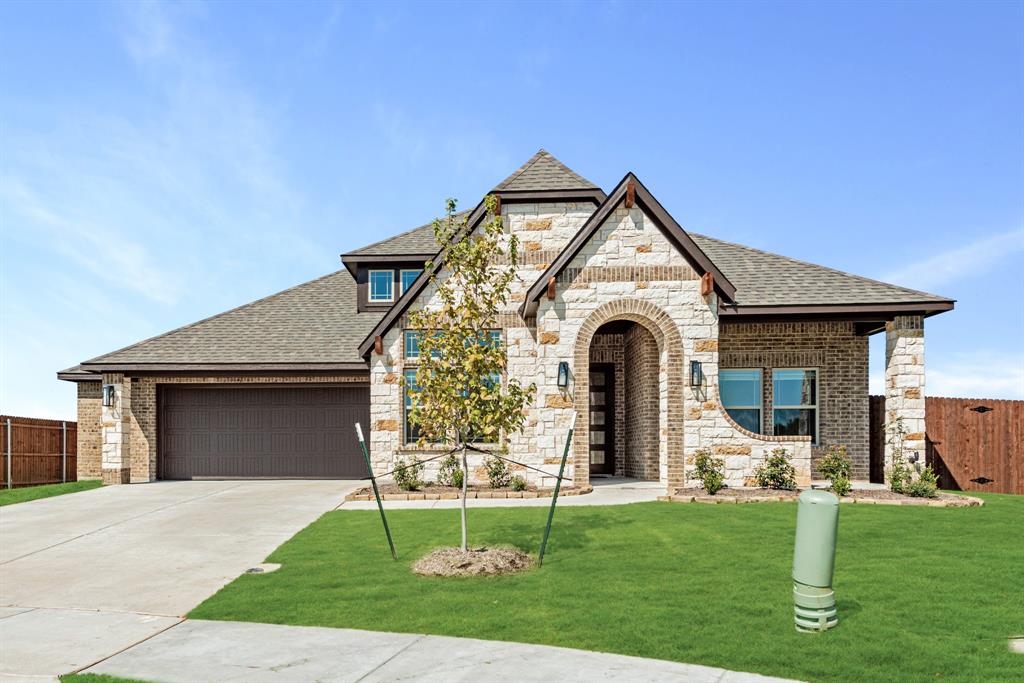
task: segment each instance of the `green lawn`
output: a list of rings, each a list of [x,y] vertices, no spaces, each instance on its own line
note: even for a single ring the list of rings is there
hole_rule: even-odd
[[[1024,497],[985,495],[984,508],[960,509],[843,505],[834,584],[841,623],[827,634],[799,634],[793,628],[790,570],[796,507],[791,503],[719,505],[652,503],[610,507],[564,507],[558,511],[544,567],[518,576],[453,579],[417,577],[408,570],[411,563],[434,547],[458,542],[457,510],[389,512],[400,561],[391,561],[377,512],[329,512],[283,545],[267,558],[284,566],[270,575],[243,575],[195,609],[189,617],[426,633],[549,644],[680,661],[809,680],[1010,680],[1024,673],[1024,656],[1008,653],[1007,637],[1024,632]],[[470,510],[471,540],[474,544],[511,543],[536,553],[546,512],[544,508]]]
[[[102,482],[97,480],[86,480],[73,482],[8,489],[0,489],[0,506],[8,505],[88,490],[102,486]]]

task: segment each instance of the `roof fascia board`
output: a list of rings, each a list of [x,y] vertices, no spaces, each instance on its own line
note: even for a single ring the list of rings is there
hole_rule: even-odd
[[[491,192],[505,203],[548,202],[567,201],[589,201],[599,206],[606,198],[605,192],[598,188],[591,189],[543,190],[522,191],[512,190],[502,190]]]
[[[102,374],[106,372],[191,372],[195,373],[210,372],[351,372],[367,371],[366,363],[356,362],[326,363],[306,362],[278,363],[142,363],[83,363],[81,367],[84,371]]]
[[[387,332],[395,321],[405,312],[426,286],[430,280],[441,268],[448,250],[447,246],[439,251],[430,259],[432,266],[429,270],[425,268],[413,283],[388,311],[359,346],[358,351],[361,356],[366,357],[369,353],[377,336],[381,336]],[[466,220],[465,234],[471,234],[479,224],[486,214],[486,203],[481,201]],[[456,239],[461,239],[465,235],[461,235]]]
[[[690,264],[703,273],[712,272],[716,289],[729,301],[735,296],[735,288],[700,248],[686,233],[634,174],[629,171],[574,236],[552,264],[547,268],[528,290],[525,300],[518,311],[523,318],[535,313],[538,299],[545,293],[550,277],[557,277],[603,224],[618,205],[624,200],[630,180],[635,183],[635,200],[639,207],[652,217],[659,228],[677,247]]]
[[[832,314],[859,315],[879,315],[891,317],[903,313],[920,313],[930,315],[953,310],[956,301],[938,301],[895,303],[821,304],[752,306],[744,306],[720,305],[719,315],[723,318],[743,318],[753,316],[825,315]]]

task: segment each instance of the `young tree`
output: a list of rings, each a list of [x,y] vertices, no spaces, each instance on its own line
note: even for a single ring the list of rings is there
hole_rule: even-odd
[[[469,475],[466,450],[481,450],[472,445],[481,441],[499,447],[509,433],[520,431],[525,421],[524,408],[532,402],[535,385],[523,386],[512,377],[502,386],[507,357],[499,335],[493,336],[499,314],[508,300],[518,261],[518,240],[512,235],[506,241],[501,215],[496,213],[496,198],[486,197],[486,216],[473,234],[468,235],[467,218],[455,219],[455,200],[447,200],[445,217],[434,221],[433,228],[438,244],[447,245],[442,269],[430,279],[436,290],[436,300],[423,310],[410,314],[410,327],[419,332],[419,362],[415,385],[407,388],[412,394],[411,422],[419,428],[419,443],[440,442],[451,446],[460,455],[463,472],[461,503],[461,549],[467,551],[466,495]]]

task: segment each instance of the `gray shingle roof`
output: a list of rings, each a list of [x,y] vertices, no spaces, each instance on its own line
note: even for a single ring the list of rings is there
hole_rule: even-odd
[[[341,270],[256,301],[85,362],[85,364],[200,363],[364,363],[356,348],[382,316],[381,312],[356,313],[356,283],[347,271]]]
[[[595,184],[570,169],[544,149],[541,149],[533,156],[527,162],[494,188],[495,191],[523,191],[556,190],[599,189]]]
[[[802,305],[821,304],[882,304],[936,302],[945,302],[947,298],[866,278],[826,267],[693,233],[688,234],[737,288],[736,299],[740,306]]]
[[[434,238],[433,221],[413,229],[346,253],[344,256],[378,256],[435,254],[440,248]],[[455,220],[462,220],[473,211],[465,210],[455,214]]]

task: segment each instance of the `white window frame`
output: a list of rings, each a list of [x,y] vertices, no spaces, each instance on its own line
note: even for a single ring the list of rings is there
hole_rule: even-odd
[[[729,409],[744,410],[757,410],[759,414],[758,429],[756,433],[760,434],[764,434],[764,372],[763,368],[743,367],[744,368],[736,367],[723,368],[719,367],[719,386],[721,386],[721,375],[726,372],[735,371],[742,371],[757,372],[760,379],[760,401],[758,405],[732,405],[726,406],[723,401],[723,407],[728,411]],[[718,393],[722,394],[720,388]],[[774,430],[774,421],[773,423],[773,432]],[[731,419],[736,420],[730,416]]]
[[[414,380],[416,371],[414,367],[408,367],[403,370],[402,399],[403,441],[403,445],[415,444],[419,439],[413,438],[411,439],[409,433],[411,425],[409,419],[409,413],[412,407],[407,405],[407,401],[409,389],[408,382],[408,375],[412,372]]]
[[[418,362],[420,358],[419,346],[417,343],[417,351],[416,355],[409,355],[408,350],[408,340],[410,335],[421,335],[421,332],[418,330],[404,329],[402,336],[403,356],[405,360],[409,361]]]
[[[418,277],[423,271],[423,269],[401,269],[399,272],[399,296],[403,295],[407,290],[407,289],[404,283],[404,275],[407,273],[415,273]]]
[[[367,277],[367,299],[368,303],[389,303],[395,301],[395,271],[392,269],[369,269]],[[388,274],[391,282],[390,295],[388,299],[380,298],[374,298],[373,293],[373,275],[376,273],[384,273]]]
[[[771,432],[774,437],[775,430],[775,419],[774,414],[775,410],[814,410],[815,422],[815,436],[813,437],[812,444],[817,445],[820,440],[820,411],[819,407],[821,387],[821,375],[820,368],[814,367],[778,367],[772,369],[772,427]],[[776,371],[791,371],[789,370],[806,371],[813,371],[815,374],[815,403],[802,405],[779,405],[775,403],[774,382],[774,375]]]

